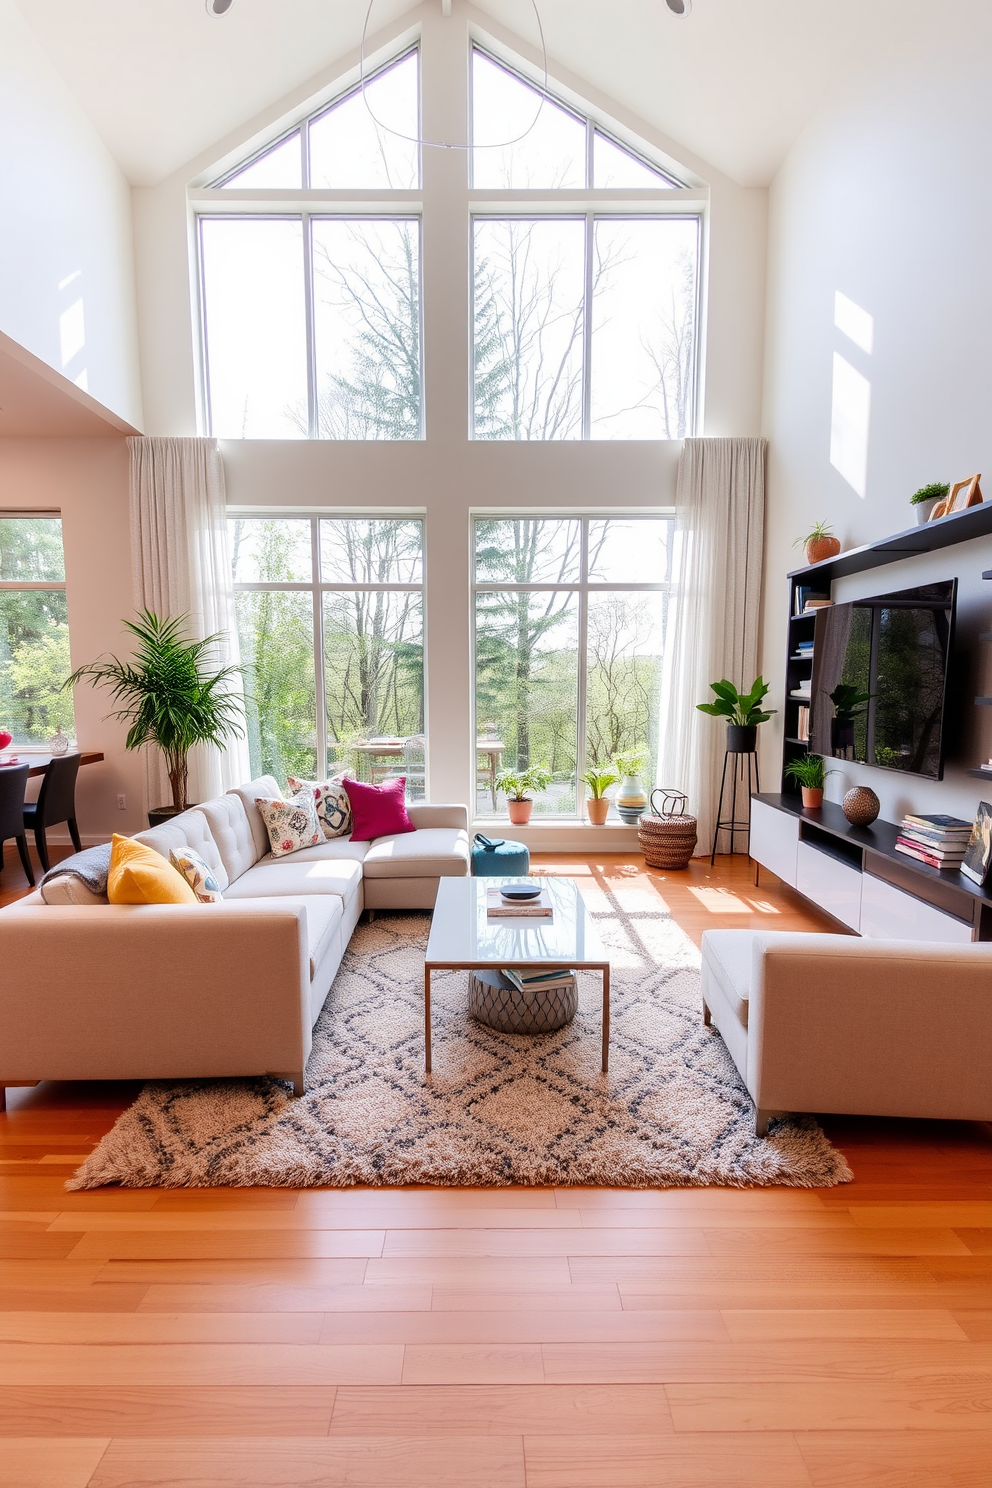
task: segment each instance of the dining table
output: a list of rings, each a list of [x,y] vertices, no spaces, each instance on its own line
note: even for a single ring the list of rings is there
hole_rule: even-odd
[[[29,779],[44,775],[53,758],[65,756],[54,756],[50,753],[18,753],[13,749],[0,756],[0,768],[8,766],[30,764]],[[80,766],[103,762],[105,755],[98,751],[80,751]],[[66,754],[74,752],[70,750]]]
[[[378,760],[394,760],[403,756],[406,739],[385,737],[351,744],[347,748],[357,756],[368,760],[372,783],[376,782]],[[487,764],[483,771],[487,782],[494,811],[497,806],[496,778],[501,756],[506,747],[503,741],[496,737],[482,736],[477,738],[477,754],[486,756]]]

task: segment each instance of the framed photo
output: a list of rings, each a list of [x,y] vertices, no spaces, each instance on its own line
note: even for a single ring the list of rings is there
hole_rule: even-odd
[[[972,828],[971,835],[960,871],[980,885],[984,885],[992,862],[992,804],[982,801]]]
[[[980,473],[964,480],[953,484],[947,498],[948,506],[948,511],[960,511],[982,502],[983,498],[980,486]]]

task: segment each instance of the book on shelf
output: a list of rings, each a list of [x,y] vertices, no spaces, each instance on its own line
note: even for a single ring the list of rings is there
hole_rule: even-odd
[[[798,711],[797,736],[800,742],[808,743],[810,735],[810,710],[808,706],[800,706]]]
[[[945,832],[964,833],[970,835],[973,824],[957,817],[943,814],[933,814],[925,815],[907,814],[904,818],[904,825],[911,825],[915,827]]]
[[[938,854],[912,843],[907,843],[903,838],[898,838],[895,845],[896,851],[913,859],[940,870],[945,869],[957,869],[963,861],[965,853],[946,855]]]
[[[528,901],[510,901],[503,898],[498,888],[489,888],[486,895],[487,915],[492,918],[551,918],[553,911],[552,902],[547,889],[543,888],[539,897]]]
[[[902,836],[921,845],[939,849],[947,848],[963,850],[967,843],[968,837],[959,833],[952,833],[942,834],[923,830],[903,822],[900,832]]]
[[[576,978],[575,972],[568,968],[555,968],[548,970],[534,971],[509,967],[503,967],[500,974],[518,991],[548,992],[571,989],[575,984]]]
[[[814,602],[823,602],[830,603],[829,595],[808,585],[796,585],[794,597],[794,612],[797,617],[809,612],[810,605]]]
[[[803,611],[804,614],[816,613],[819,609],[824,609],[833,605],[833,601],[829,599],[824,598],[822,599],[811,599],[807,601]]]

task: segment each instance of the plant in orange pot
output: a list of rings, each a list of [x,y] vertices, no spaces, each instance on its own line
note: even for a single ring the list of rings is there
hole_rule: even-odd
[[[808,809],[818,809],[822,806],[825,780],[824,760],[820,755],[811,753],[791,761],[786,765],[785,774],[796,781],[800,785],[803,808]]]
[[[496,790],[507,797],[507,809],[511,825],[524,825],[529,821],[533,807],[533,800],[528,792],[543,792],[552,781],[552,775],[545,765],[533,765],[522,771],[503,770],[497,774],[495,782]]]
[[[813,565],[839,554],[841,550],[840,540],[832,534],[832,528],[825,522],[817,522],[806,535],[796,540],[794,547],[804,547],[808,564]]]
[[[608,767],[601,769],[592,768],[579,777],[588,786],[590,794],[586,801],[586,808],[591,825],[605,825],[610,807],[610,802],[606,795],[607,788],[619,782],[620,777],[613,768]]]

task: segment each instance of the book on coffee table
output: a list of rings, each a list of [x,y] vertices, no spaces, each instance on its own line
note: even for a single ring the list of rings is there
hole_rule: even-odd
[[[525,901],[510,901],[503,898],[498,887],[488,889],[486,897],[488,916],[494,918],[551,918],[553,911],[552,902],[547,890],[543,888],[540,895],[536,899]]]

